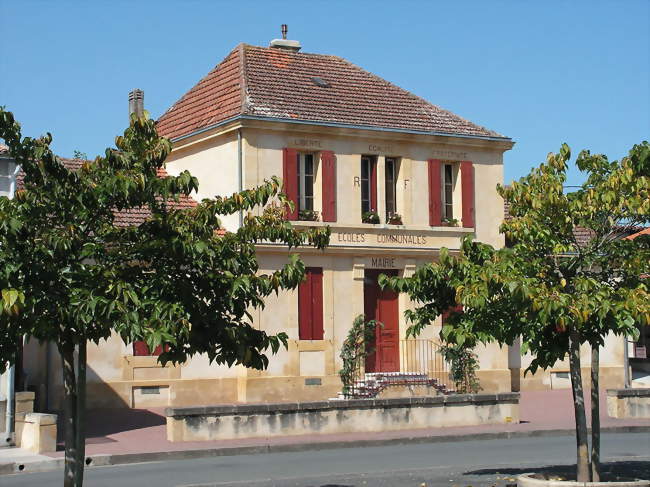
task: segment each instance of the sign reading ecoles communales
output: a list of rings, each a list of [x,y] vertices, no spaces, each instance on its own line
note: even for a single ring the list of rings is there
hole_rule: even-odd
[[[336,234],[336,242],[343,244],[355,244],[396,246],[427,246],[427,237],[422,235],[406,233],[395,234],[389,233],[379,233],[373,234],[354,232],[341,232]]]

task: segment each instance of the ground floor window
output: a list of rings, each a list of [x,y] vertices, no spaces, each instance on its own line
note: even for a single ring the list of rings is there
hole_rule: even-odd
[[[323,269],[319,267],[307,267],[305,278],[301,283],[298,288],[299,340],[322,340],[324,336],[323,321]]]

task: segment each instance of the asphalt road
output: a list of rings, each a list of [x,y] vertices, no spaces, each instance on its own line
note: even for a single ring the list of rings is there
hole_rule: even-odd
[[[503,487],[513,484],[517,474],[555,465],[562,466],[575,462],[575,439],[571,436],[557,436],[500,440],[484,440],[358,448],[348,448],[222,457],[91,468],[87,469],[85,486],[90,487],[130,487],[135,486],[170,487],[206,486],[233,487],[420,487],[427,486],[471,487],[490,486]],[[650,434],[644,433],[603,434],[602,445],[602,459],[606,464],[637,478],[650,478]],[[58,486],[62,485],[62,471],[0,476],[0,486],[15,487]]]

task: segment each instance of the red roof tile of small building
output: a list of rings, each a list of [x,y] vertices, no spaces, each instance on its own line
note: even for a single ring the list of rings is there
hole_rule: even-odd
[[[431,132],[465,136],[507,138],[438,107],[415,95],[339,57],[328,55],[295,52],[284,49],[259,47],[241,44],[160,117],[157,126],[159,133],[171,139],[176,139],[239,116],[273,119],[422,132]],[[323,79],[329,86],[323,87],[313,81],[314,76]]]
[[[136,226],[144,222],[151,214],[148,208],[143,207],[124,210],[116,210],[114,213],[114,224],[119,227]],[[192,208],[197,206],[197,202],[189,196],[181,195],[178,201],[168,200],[169,207],[173,209],[183,209]],[[58,158],[68,170],[77,170],[87,161],[80,159],[76,159]],[[24,173],[21,169],[16,177],[16,184],[18,190],[23,189]],[[166,170],[161,168],[157,171],[158,177],[164,177],[168,176]]]
[[[646,228],[644,228],[644,229],[638,232],[628,236],[625,238],[631,240],[636,238],[642,235],[650,235],[650,227]]]

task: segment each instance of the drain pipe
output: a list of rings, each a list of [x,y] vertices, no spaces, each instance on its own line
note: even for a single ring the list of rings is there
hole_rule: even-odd
[[[5,442],[8,446],[14,443],[14,439],[15,401],[15,390],[14,386],[15,378],[15,366],[11,365],[7,372],[7,391],[5,427]]]
[[[629,358],[628,353],[629,355],[628,349],[629,345],[627,336],[624,335],[623,338],[624,342],[623,346],[624,358],[624,388],[629,389],[631,386],[630,381]]]
[[[243,191],[243,168],[242,145],[242,138],[241,127],[237,131],[238,157],[238,190],[239,192]],[[239,228],[243,227],[243,210],[239,210]]]
[[[11,365],[7,371],[7,389],[6,406],[5,429],[5,443],[9,445],[14,443],[15,419],[15,365]],[[19,171],[20,166],[16,164],[10,181],[8,198],[12,199],[15,193],[16,185],[16,177]]]

